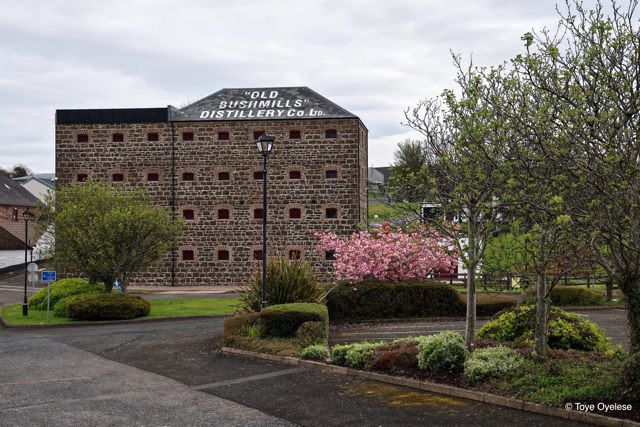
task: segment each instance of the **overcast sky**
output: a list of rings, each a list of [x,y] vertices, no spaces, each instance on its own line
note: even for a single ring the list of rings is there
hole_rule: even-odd
[[[8,167],[21,162],[37,173],[55,171],[54,119],[55,109],[163,107],[169,104],[178,107],[188,99],[210,94],[224,88],[307,86],[360,117],[369,130],[369,165],[388,166],[399,141],[420,136],[401,124],[405,110],[424,98],[438,96],[445,88],[455,88],[451,50],[483,66],[497,65],[524,51],[520,37],[527,31],[557,27],[558,17],[553,0],[460,0],[453,2],[430,0],[341,0],[268,1],[168,0],[102,0],[0,0],[0,166]]]

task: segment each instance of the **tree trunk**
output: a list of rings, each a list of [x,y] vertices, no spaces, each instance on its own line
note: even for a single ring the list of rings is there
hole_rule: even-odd
[[[624,276],[619,284],[620,290],[626,298],[626,307],[629,335],[629,353],[630,355],[636,352],[640,351],[640,278],[624,278]]]
[[[467,285],[467,307],[466,322],[465,343],[469,351],[472,350],[475,342],[476,322],[476,270],[477,266],[475,246],[476,240],[474,236],[470,234],[469,238],[468,253],[469,260],[468,264]]]
[[[534,350],[536,354],[542,357],[547,357],[547,348],[548,332],[547,328],[548,324],[548,304],[545,300],[546,288],[546,274],[538,274],[537,279],[536,311],[536,324],[534,346]]]
[[[104,279],[103,281],[105,288],[105,293],[108,294],[112,293],[112,290],[114,285],[114,281],[109,279]]]
[[[611,302],[613,298],[613,280],[612,278],[608,278],[605,284],[606,288],[606,300],[609,302]],[[594,288],[595,290],[595,285]]]

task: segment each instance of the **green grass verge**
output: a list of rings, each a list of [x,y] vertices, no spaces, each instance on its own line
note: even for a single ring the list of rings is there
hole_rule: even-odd
[[[151,304],[151,314],[142,318],[175,317],[183,316],[232,313],[238,310],[239,304],[239,300],[232,298],[204,298],[200,299],[148,300]],[[22,315],[22,304],[9,306],[1,308],[2,315],[9,323],[18,325],[23,324],[47,324],[47,311],[42,311],[30,310],[27,317]],[[60,323],[79,322],[76,320],[64,317],[54,317],[51,309],[50,316],[50,323]]]
[[[403,206],[406,208],[406,205],[404,204],[396,206],[391,206],[383,204],[368,204],[368,221],[377,221],[389,219],[399,216],[407,214],[407,210],[400,207]],[[410,205],[412,209],[418,209],[418,205],[416,203],[412,203],[408,205]],[[375,218],[375,215],[378,215],[378,218]]]

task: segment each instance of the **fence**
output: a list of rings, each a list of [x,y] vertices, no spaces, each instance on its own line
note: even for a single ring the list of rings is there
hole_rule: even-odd
[[[477,277],[477,284],[498,287],[505,289],[523,289],[536,284],[530,281],[530,276],[520,275],[503,275],[499,276],[493,275],[481,275]],[[609,280],[608,276],[582,275],[564,275],[559,280],[558,285],[569,286],[582,286],[586,285],[587,288],[595,287],[595,285],[605,285]],[[432,280],[447,282],[451,285],[462,285],[466,284],[468,273],[451,274],[441,273],[432,273],[427,277]]]

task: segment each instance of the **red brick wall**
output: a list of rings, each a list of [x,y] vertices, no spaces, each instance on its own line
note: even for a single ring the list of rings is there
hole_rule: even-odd
[[[22,213],[28,209],[33,212],[34,207],[18,206],[12,206],[0,205],[0,222],[4,222],[13,221],[14,208],[17,208],[18,215],[17,217],[18,221],[23,221]]]

